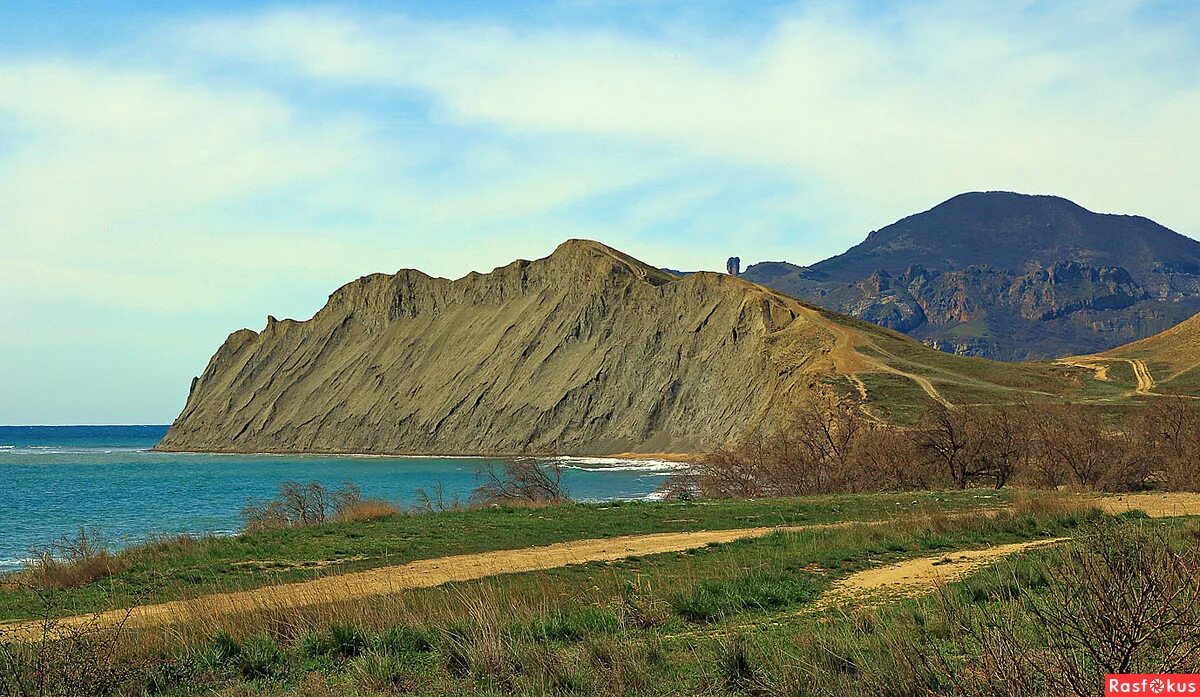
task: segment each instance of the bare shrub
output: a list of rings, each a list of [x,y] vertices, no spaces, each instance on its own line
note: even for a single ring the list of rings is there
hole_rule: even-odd
[[[1156,398],[1149,403],[1136,421],[1133,428],[1145,457],[1150,460],[1149,469],[1154,470],[1154,476],[1170,490],[1200,491],[1200,406],[1196,400],[1178,396]]]
[[[1006,601],[977,610],[944,590],[938,599],[951,631],[949,644],[925,642],[920,651],[908,650],[909,659],[924,684],[932,688],[954,685],[953,694],[1060,695],[1102,695],[1105,673],[1171,673],[1192,671],[1200,659],[1200,555],[1194,547],[1174,548],[1161,530],[1128,523],[1098,527],[1094,533],[1065,549],[1043,592],[1021,592],[1021,580],[1014,576],[1011,594]],[[970,666],[961,665],[962,656],[970,656]]]
[[[414,495],[414,502],[412,506],[412,511],[418,513],[435,513],[462,510],[464,507],[457,496],[447,499],[441,481],[434,484],[432,489],[418,488]]]
[[[963,488],[982,480],[1000,489],[1024,469],[1033,452],[1033,442],[1027,409],[1019,406],[998,406],[955,408],[938,404],[926,411],[918,428],[911,434],[914,442],[927,461],[941,469],[956,487]]]
[[[126,560],[111,552],[104,543],[98,529],[80,528],[77,536],[64,536],[57,542],[45,548],[32,550],[30,558],[25,561],[25,570],[22,575],[24,582],[36,588],[45,589],[63,589],[80,587],[123,571],[128,565]]]
[[[562,467],[557,463],[541,464],[531,459],[520,459],[505,462],[498,466],[491,462],[476,474],[483,481],[471,495],[472,502],[485,505],[521,503],[553,503],[569,501],[569,496],[561,481]]]
[[[1155,467],[1153,447],[1146,434],[1139,431],[1136,418],[1109,420],[1098,410],[1077,405],[1043,405],[1032,412],[1031,431],[1035,436],[1035,451],[1032,458],[1030,483],[1036,486],[1052,486],[1071,485],[1084,488],[1124,491],[1141,488],[1150,481]]]
[[[853,464],[857,466],[853,478],[862,485],[860,490],[893,490],[898,491],[931,489],[945,486],[948,480],[944,472],[921,453],[916,443],[909,433],[897,428],[878,425],[867,430],[861,435],[857,455]]]
[[[10,629],[0,626],[0,694],[28,697],[87,697],[140,693],[144,675],[144,666],[127,654],[124,633],[130,610],[118,622],[106,622],[97,617],[82,621],[54,620],[62,595],[30,586],[43,605],[43,616],[32,631],[26,626]]]
[[[241,512],[246,532],[302,526],[323,523],[337,518],[344,512],[363,503],[362,493],[357,485],[349,480],[336,490],[331,491],[315,480],[306,484],[287,480],[281,484],[276,498],[265,502],[254,502],[243,508]]]
[[[885,462],[888,469],[899,473],[906,465],[887,451],[885,440],[891,429],[873,420],[852,400],[820,394],[803,403],[780,424],[754,434],[734,446],[716,449],[705,456],[687,473],[675,478],[674,488],[691,489],[708,496],[773,496],[813,494],[840,491],[862,491],[886,488],[893,483],[879,479],[880,461]]]

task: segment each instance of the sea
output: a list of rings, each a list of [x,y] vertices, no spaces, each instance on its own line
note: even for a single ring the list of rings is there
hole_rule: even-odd
[[[504,462],[500,458],[289,455],[231,455],[164,453],[151,450],[168,429],[163,425],[138,426],[0,426],[0,571],[20,568],[32,551],[85,529],[96,533],[113,550],[165,534],[233,535],[241,528],[240,510],[250,502],[272,498],[282,481],[319,482],[331,489],[350,479],[369,497],[381,498],[406,506],[414,504],[419,490],[431,491],[439,485],[447,502],[456,496],[465,502],[479,483],[480,469]],[[559,457],[539,462],[562,464],[562,480],[571,497],[580,501],[632,500],[654,498],[667,477],[680,466],[670,462],[605,458]]]

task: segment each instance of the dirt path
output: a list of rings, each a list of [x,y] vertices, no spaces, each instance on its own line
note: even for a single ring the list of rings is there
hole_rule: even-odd
[[[1107,382],[1111,381],[1110,367],[1105,361],[1120,361],[1128,363],[1132,368],[1136,382],[1132,393],[1142,395],[1153,395],[1154,379],[1146,363],[1139,359],[1102,358],[1094,360],[1083,357],[1058,359],[1055,363],[1062,365],[1090,370],[1094,372],[1095,380]]]
[[[946,407],[954,406],[941,395],[929,380],[922,376],[907,372],[857,351],[855,339],[849,331],[833,322],[828,322],[827,327],[834,335],[834,343],[829,354],[829,359],[837,371],[849,377],[865,401],[867,394],[866,386],[857,375],[860,372],[885,372],[905,377],[917,384],[930,398]],[[809,310],[811,316],[820,316],[815,310]],[[878,350],[885,352],[876,345],[872,344]]]
[[[1151,391],[1155,384],[1152,376],[1144,361],[1136,359],[1126,359],[1133,369],[1137,381],[1137,385],[1135,389],[1135,394],[1151,394]]]
[[[788,528],[765,527],[693,532],[664,533],[564,542],[537,547],[450,556],[417,561],[405,564],[319,578],[311,581],[269,586],[257,589],[204,596],[191,600],[169,602],[61,619],[53,623],[60,628],[83,627],[103,625],[148,626],[195,618],[259,609],[276,610],[377,596],[415,588],[431,587],[451,582],[474,580],[498,574],[535,571],[596,561],[612,561],[630,557],[680,551],[747,538],[761,537],[776,531],[837,527],[862,523],[850,522]],[[42,622],[27,621],[0,624],[0,639],[26,639],[41,636]]]
[[[1105,363],[1072,358],[1066,358],[1055,361],[1056,364],[1090,370],[1094,372],[1094,378],[1099,381],[1107,382],[1111,381],[1109,370],[1109,366]]]
[[[886,521],[850,521],[790,527],[762,527],[707,531],[661,533],[572,541],[536,547],[457,555],[267,587],[65,618],[53,622],[58,628],[87,627],[122,623],[126,626],[147,626],[258,609],[276,610],[363,598],[510,573],[530,572],[596,561],[614,561],[630,557],[690,550],[708,545],[764,536],[774,532],[840,528],[861,525],[883,525]],[[831,590],[806,611],[843,602],[852,602],[880,592],[920,594],[939,582],[954,580],[999,558],[1031,548],[1059,542],[1061,538],[950,553],[946,556],[917,559],[857,573],[837,582]],[[1200,493],[1146,493],[1093,498],[1100,508],[1114,514],[1137,508],[1154,517],[1200,515]],[[0,640],[37,639],[44,628],[39,621],[0,622]],[[948,515],[974,515],[974,511]]]
[[[940,585],[955,581],[987,565],[1010,555],[1062,542],[1070,538],[1055,538],[1002,545],[979,550],[953,551],[941,556],[917,558],[852,574],[838,581],[812,605],[805,611],[816,612],[830,607],[848,604],[861,605],[868,602],[916,596],[927,593]]]

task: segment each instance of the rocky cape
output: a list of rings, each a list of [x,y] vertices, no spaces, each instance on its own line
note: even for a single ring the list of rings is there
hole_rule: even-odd
[[[231,334],[193,384],[185,408],[157,448],[192,451],[469,454],[596,454],[629,451],[695,451],[730,440],[806,394],[830,367],[828,354],[836,338],[821,313],[790,298],[727,275],[700,273],[680,279],[595,242],[572,239],[543,260],[514,262],[485,275],[476,273],[451,281],[412,270],[363,277],[333,292],[326,306],[307,322],[269,318],[264,331],[241,330]]]

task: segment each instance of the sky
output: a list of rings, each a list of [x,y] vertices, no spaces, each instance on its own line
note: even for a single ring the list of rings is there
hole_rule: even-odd
[[[412,268],[451,278],[546,254],[567,237],[595,238],[660,267],[720,270],[727,256],[807,264],[843,251],[873,230],[967,190],[1005,190],[1062,195],[1096,211],[1142,214],[1194,238],[1200,233],[1200,3],[1121,0],[858,2],[635,1],[335,3],[4,1],[0,10],[0,424],[169,423],[183,406],[190,380],[232,330],[264,327],[267,316],[309,318],[337,287],[365,274]]]

